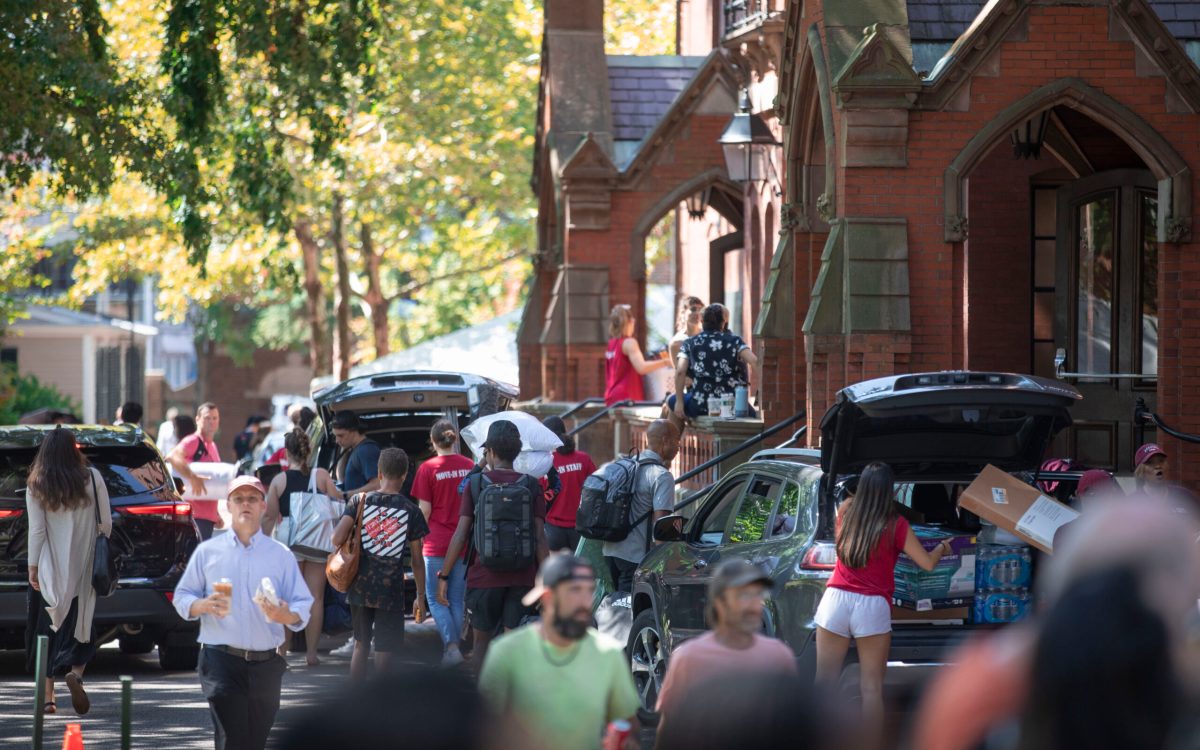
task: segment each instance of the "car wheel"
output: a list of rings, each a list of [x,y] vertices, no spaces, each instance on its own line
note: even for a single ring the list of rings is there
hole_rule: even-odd
[[[667,664],[667,655],[652,608],[638,614],[633,620],[627,651],[632,673],[643,711],[648,713],[656,710],[658,698],[666,674]]]
[[[199,647],[194,645],[186,646],[159,646],[159,662],[161,669],[169,671],[188,671],[196,669],[199,653]]]
[[[128,655],[142,655],[150,653],[155,647],[154,639],[145,633],[136,635],[126,635],[120,636],[118,640],[120,653]]]

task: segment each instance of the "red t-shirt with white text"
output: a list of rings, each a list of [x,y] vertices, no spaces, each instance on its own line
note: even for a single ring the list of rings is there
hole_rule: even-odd
[[[577,450],[565,455],[555,451],[553,455],[553,463],[561,484],[560,492],[547,512],[546,523],[559,527],[574,529],[584,480],[597,469],[590,456],[585,452]]]
[[[437,456],[423,462],[417,470],[411,490],[411,495],[414,499],[430,503],[432,508],[428,521],[429,533],[424,539],[423,552],[426,557],[440,557],[445,555],[460,517],[461,499],[458,490],[460,483],[474,465],[471,459],[460,454],[450,454],[443,456]]]

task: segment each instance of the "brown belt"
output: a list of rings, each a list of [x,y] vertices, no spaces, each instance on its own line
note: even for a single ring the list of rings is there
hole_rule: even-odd
[[[225,645],[219,645],[205,644],[205,648],[217,650],[244,660],[248,662],[259,662],[266,661],[277,655],[276,650],[255,651],[242,649]]]

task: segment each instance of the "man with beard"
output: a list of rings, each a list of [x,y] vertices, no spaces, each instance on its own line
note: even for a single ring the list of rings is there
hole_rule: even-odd
[[[498,715],[513,716],[546,747],[567,750],[599,750],[608,722],[626,719],[633,727],[621,750],[637,749],[636,712],[640,703],[620,645],[591,627],[591,608],[595,591],[595,572],[588,561],[565,552],[548,556],[541,566],[535,586],[523,600],[527,607],[540,602],[542,610],[540,622],[527,625],[497,639],[487,653],[480,677],[480,688]]]
[[[717,566],[708,586],[706,615],[713,630],[686,642],[673,652],[658,700],[660,716],[659,733],[684,701],[690,686],[706,684],[717,678],[740,673],[797,675],[794,653],[781,641],[762,635],[764,603],[773,582],[760,568],[743,559],[730,559]]]

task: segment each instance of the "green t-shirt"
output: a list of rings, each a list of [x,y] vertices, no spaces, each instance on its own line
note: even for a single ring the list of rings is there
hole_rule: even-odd
[[[514,715],[547,746],[559,750],[598,750],[608,721],[633,717],[640,704],[623,649],[613,640],[593,629],[576,646],[560,649],[546,641],[539,631],[540,625],[532,624],[500,637],[488,649],[480,677],[481,690],[497,712]]]

